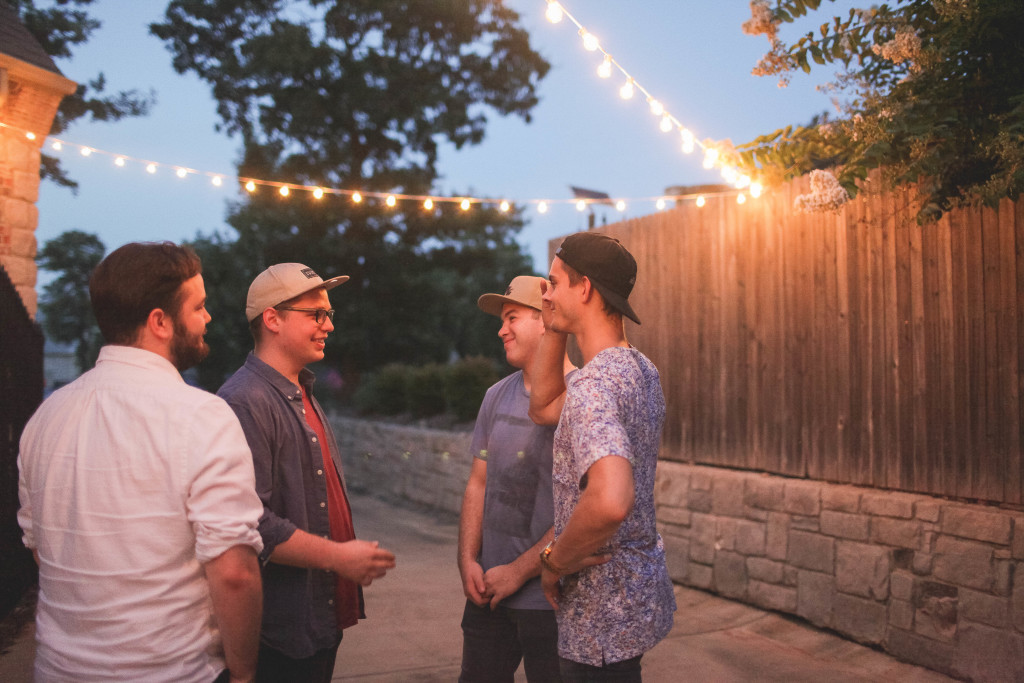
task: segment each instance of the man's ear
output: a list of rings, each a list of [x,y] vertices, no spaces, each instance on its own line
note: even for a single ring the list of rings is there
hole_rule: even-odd
[[[172,338],[174,334],[174,323],[172,317],[166,313],[163,309],[158,308],[151,310],[147,318],[145,325],[150,334],[157,339],[166,341]]]
[[[262,314],[263,322],[266,329],[274,333],[279,332],[283,323],[283,321],[278,310],[272,307],[264,310]]]
[[[593,295],[594,289],[592,281],[590,280],[588,276],[581,276],[581,298],[582,302],[587,303],[589,302]]]

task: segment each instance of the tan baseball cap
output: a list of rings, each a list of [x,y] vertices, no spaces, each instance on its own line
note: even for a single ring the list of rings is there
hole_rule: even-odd
[[[525,306],[541,311],[543,291],[540,284],[547,282],[544,278],[535,276],[517,276],[511,282],[504,295],[490,293],[480,296],[477,303],[478,307],[486,313],[500,317],[502,313],[502,308],[505,303],[511,303]]]
[[[256,277],[249,288],[246,303],[246,319],[251,322],[267,309],[320,287],[329,290],[349,280],[347,275],[338,276],[325,281],[312,269],[300,263],[281,263],[269,267]]]

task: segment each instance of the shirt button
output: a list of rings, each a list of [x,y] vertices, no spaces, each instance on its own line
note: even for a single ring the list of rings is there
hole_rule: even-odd
[[[317,475],[320,476],[322,476],[323,472],[321,469],[318,469],[317,471]]]
[[[306,414],[306,410],[304,409],[302,409],[302,414],[304,415]]]
[[[328,602],[329,605],[333,605],[334,604],[334,600],[333,599],[329,599]]]
[[[316,443],[317,442],[317,438],[316,437],[312,437],[312,442]]]
[[[322,508],[326,507],[326,503],[321,501],[320,506]]]

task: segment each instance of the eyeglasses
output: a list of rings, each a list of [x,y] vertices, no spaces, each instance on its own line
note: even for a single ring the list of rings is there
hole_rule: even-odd
[[[335,309],[330,309],[328,310],[322,309],[276,306],[276,310],[284,310],[309,313],[314,314],[316,325],[322,325],[326,318],[333,322],[335,311]]]

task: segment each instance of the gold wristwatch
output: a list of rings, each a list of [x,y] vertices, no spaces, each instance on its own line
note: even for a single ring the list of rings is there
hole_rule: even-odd
[[[564,575],[566,572],[560,567],[553,563],[550,557],[554,547],[555,541],[551,540],[540,553],[540,560],[542,567],[550,571],[558,576]]]

